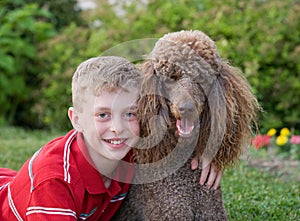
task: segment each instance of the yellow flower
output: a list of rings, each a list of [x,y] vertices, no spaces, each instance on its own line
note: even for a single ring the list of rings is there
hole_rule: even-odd
[[[274,136],[276,133],[277,132],[276,129],[272,128],[267,132],[268,137],[269,136]]]
[[[276,140],[276,144],[279,146],[284,146],[288,141],[288,137],[284,135],[281,135],[277,137]]]
[[[290,132],[288,128],[282,128],[280,132],[280,135],[289,136],[290,134]]]

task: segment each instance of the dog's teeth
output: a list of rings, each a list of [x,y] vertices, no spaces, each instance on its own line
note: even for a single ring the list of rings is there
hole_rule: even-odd
[[[180,134],[185,135],[190,135],[192,132],[194,127],[191,128],[191,130],[187,131],[182,130],[182,128],[178,127],[178,132],[179,130]]]
[[[180,134],[187,135],[191,134],[191,131],[186,132],[179,129]]]

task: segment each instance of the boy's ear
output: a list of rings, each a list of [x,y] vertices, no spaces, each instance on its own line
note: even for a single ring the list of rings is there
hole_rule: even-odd
[[[69,107],[68,112],[68,116],[72,124],[73,128],[77,130],[79,132],[83,132],[83,130],[80,125],[79,122],[79,117],[76,111],[75,109],[74,111],[74,107]]]

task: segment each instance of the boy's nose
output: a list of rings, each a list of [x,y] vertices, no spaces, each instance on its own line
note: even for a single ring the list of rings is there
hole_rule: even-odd
[[[124,128],[123,122],[120,120],[114,119],[116,120],[112,120],[111,122],[110,129],[111,131],[117,133],[115,134],[119,134],[123,132]]]

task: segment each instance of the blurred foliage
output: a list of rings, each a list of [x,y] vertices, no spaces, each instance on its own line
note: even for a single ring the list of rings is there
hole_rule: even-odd
[[[69,122],[67,115],[68,108],[71,104],[71,78],[77,66],[84,60],[92,56],[87,53],[88,42],[90,38],[91,32],[89,29],[79,28],[74,24],[72,24],[63,30],[61,34],[56,36],[49,41],[41,46],[39,54],[43,62],[39,64],[41,72],[40,71],[40,76],[43,80],[41,84],[40,95],[39,100],[32,109],[34,113],[38,114],[39,118],[46,126],[62,130],[70,128],[71,124]]]
[[[17,121],[24,123],[27,123],[27,113],[34,101],[34,96],[33,92],[40,85],[41,79],[37,76],[39,72],[37,65],[39,58],[37,51],[37,46],[51,37],[55,34],[52,24],[43,20],[52,17],[47,11],[39,9],[36,4],[27,4],[12,10],[11,9],[18,1],[7,1],[8,7],[1,2],[0,5],[0,61],[0,86],[1,90],[0,99],[0,122],[5,122],[9,124],[15,123]]]
[[[228,59],[233,65],[240,67],[251,84],[253,89],[265,111],[261,116],[261,125],[262,129],[286,127],[300,129],[300,63],[300,2],[296,0],[275,0],[271,1],[257,0],[217,0],[213,1],[205,0],[172,0],[168,1],[158,0],[141,1],[133,0],[129,2],[124,0],[118,1],[94,0],[97,7],[86,11],[82,11],[79,16],[84,22],[78,24],[75,20],[62,28],[55,36],[39,44],[38,51],[38,62],[31,66],[37,70],[36,78],[41,80],[38,85],[33,86],[39,90],[32,90],[38,93],[38,100],[32,105],[31,113],[38,117],[43,126],[64,129],[71,127],[67,119],[67,109],[71,104],[71,93],[70,89],[71,77],[78,64],[87,58],[98,55],[119,44],[132,40],[144,38],[158,38],[167,33],[174,31],[196,29],[204,31],[217,43],[221,56]],[[6,65],[0,64],[5,73],[4,77],[9,73],[17,73],[22,76],[22,72],[15,71],[16,65]],[[55,18],[61,18],[65,16],[58,13]],[[9,79],[5,80],[11,84],[18,85]],[[21,94],[26,96],[25,89]],[[1,10],[1,22],[2,20],[3,10]],[[0,54],[3,50],[0,46]],[[6,87],[5,91],[11,90]],[[11,59],[7,64],[15,59]]]
[[[201,19],[197,22],[193,23],[193,28],[201,28],[212,36],[216,40],[222,55],[227,58],[235,65],[239,66],[245,74],[265,111],[262,117],[262,126],[264,130],[272,127],[277,128],[288,126],[292,128],[300,128],[300,103],[298,98],[300,97],[300,67],[299,63],[300,57],[300,2],[291,0],[287,1],[253,1],[226,1],[229,3],[224,5],[224,1],[214,1],[214,7],[205,9],[205,18],[215,18],[205,22]]]
[[[25,3],[35,3],[41,8],[47,9],[52,15],[51,21],[57,31],[64,27],[69,25],[71,23],[75,23],[79,25],[83,25],[84,23],[80,16],[81,10],[77,4],[77,0],[53,0],[49,1],[41,0],[24,0]]]

